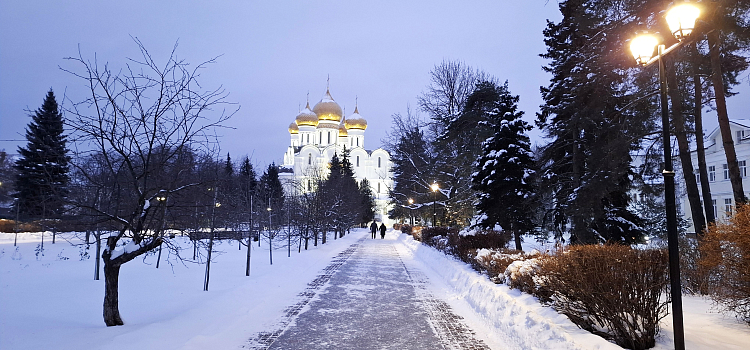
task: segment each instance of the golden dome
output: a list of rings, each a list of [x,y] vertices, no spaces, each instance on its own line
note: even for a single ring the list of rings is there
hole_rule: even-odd
[[[320,120],[340,122],[342,118],[343,113],[341,108],[333,99],[330,94],[328,88],[325,95],[313,108],[313,112],[318,116],[316,117]]]
[[[297,123],[295,122],[293,122],[289,125],[288,130],[290,134],[297,134],[299,133],[299,129]]]
[[[339,131],[338,135],[339,137],[343,137],[348,136],[348,133],[346,128],[344,124],[340,124],[339,127]]]
[[[318,126],[318,117],[314,112],[310,110],[309,106],[309,102],[308,102],[305,109],[297,116],[295,121],[297,126]]]
[[[358,109],[356,106],[353,114],[344,121],[346,129],[356,129],[365,130],[367,127],[367,121],[358,113]]]

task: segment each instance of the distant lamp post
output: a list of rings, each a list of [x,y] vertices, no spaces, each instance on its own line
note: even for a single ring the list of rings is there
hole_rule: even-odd
[[[436,223],[436,200],[437,192],[439,189],[439,185],[435,181],[430,187],[433,193],[433,217],[432,226],[434,227]]]
[[[683,317],[680,276],[678,240],[675,197],[674,173],[672,164],[670,139],[666,71],[663,59],[664,55],[680,47],[684,39],[692,33],[701,10],[689,3],[681,3],[673,6],[666,15],[666,19],[673,35],[680,41],[666,49],[655,36],[648,34],[642,34],[631,41],[630,49],[637,63],[645,67],[658,62],[659,68],[660,99],[662,119],[662,130],[664,157],[664,167],[663,174],[665,186],[665,202],[668,239],[670,287],[671,294],[675,350],[685,350]],[[653,56],[655,50],[657,55]]]
[[[271,207],[267,207],[267,209],[269,216],[269,232],[271,229],[271,213],[272,209]]]
[[[411,198],[408,199],[408,200],[410,212],[410,226],[414,226],[413,217],[413,206],[414,200]]]

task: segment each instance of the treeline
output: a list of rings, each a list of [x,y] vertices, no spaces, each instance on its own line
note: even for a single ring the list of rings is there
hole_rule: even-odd
[[[500,227],[515,234],[555,235],[561,239],[566,232],[575,243],[613,242],[630,244],[641,241],[645,235],[666,236],[662,173],[661,127],[656,68],[638,68],[627,46],[638,30],[660,31],[667,46],[675,42],[662,16],[669,4],[660,0],[570,0],[559,2],[562,19],[557,23],[549,21],[544,33],[547,52],[541,55],[550,61],[543,69],[551,74],[550,84],[540,88],[544,102],[534,121],[545,135],[544,144],[531,147],[526,133],[530,128],[517,110],[518,97],[511,94],[508,87],[492,75],[457,61],[445,61],[430,70],[430,83],[420,96],[418,109],[395,115],[387,146],[394,163],[395,187],[390,196],[395,207],[389,215],[406,222],[417,216],[417,222],[453,226]],[[750,40],[750,1],[729,0],[703,3],[702,17],[691,40],[666,57],[669,90],[670,132],[678,147],[682,184],[690,204],[690,216],[698,233],[714,220],[705,162],[692,165],[689,142],[703,139],[702,109],[717,109],[721,123],[725,96],[734,95],[732,88],[749,65],[747,57]],[[730,156],[733,146],[731,134],[724,142],[731,177],[736,204],[745,203],[736,156]],[[701,176],[701,191],[695,175]],[[698,152],[704,152],[700,142]]]

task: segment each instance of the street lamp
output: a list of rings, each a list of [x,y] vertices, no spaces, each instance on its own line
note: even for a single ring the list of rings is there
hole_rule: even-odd
[[[665,199],[669,260],[670,289],[671,294],[675,350],[685,350],[679,259],[677,224],[676,215],[674,173],[672,166],[666,76],[666,71],[663,59],[664,55],[680,47],[684,39],[690,35],[695,27],[695,23],[701,11],[692,4],[682,3],[673,6],[667,13],[666,17],[671,33],[680,41],[667,49],[652,35],[644,34],[633,39],[630,46],[632,54],[639,65],[646,66],[658,62],[659,68],[660,99],[662,119],[662,131],[664,155],[664,167],[663,174],[665,186]],[[658,54],[652,58],[655,48]]]
[[[408,200],[410,212],[410,226],[414,227],[413,216],[413,206],[414,200],[411,198],[408,199]]]
[[[439,189],[439,185],[435,181],[430,187],[433,193],[433,218],[432,225],[434,228],[436,221],[436,198],[437,192]]]

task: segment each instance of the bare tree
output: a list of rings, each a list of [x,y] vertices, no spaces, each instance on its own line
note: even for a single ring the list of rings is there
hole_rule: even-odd
[[[86,179],[104,189],[115,188],[107,194],[116,200],[116,206],[92,206],[90,201],[76,204],[106,218],[117,229],[107,238],[102,257],[104,263],[105,289],[103,315],[106,326],[123,325],[118,306],[118,279],[121,265],[169,241],[163,234],[161,218],[166,201],[159,201],[156,197],[169,196],[171,205],[177,205],[178,194],[188,188],[198,185],[185,169],[176,168],[181,156],[188,154],[187,150],[198,152],[210,152],[212,132],[237,110],[226,101],[227,93],[220,87],[213,90],[204,90],[198,83],[199,71],[216,59],[212,59],[194,67],[176,57],[176,43],[166,63],[158,64],[138,39],[134,38],[140,54],[139,59],[130,59],[122,70],[111,68],[109,64],[85,59],[79,50],[78,57],[67,58],[83,67],[76,70],[63,69],[86,82],[90,95],[83,101],[74,104],[68,109],[69,123],[80,160],[84,153],[97,153],[104,165],[102,171],[115,181],[116,186],[97,183],[97,178]]]

